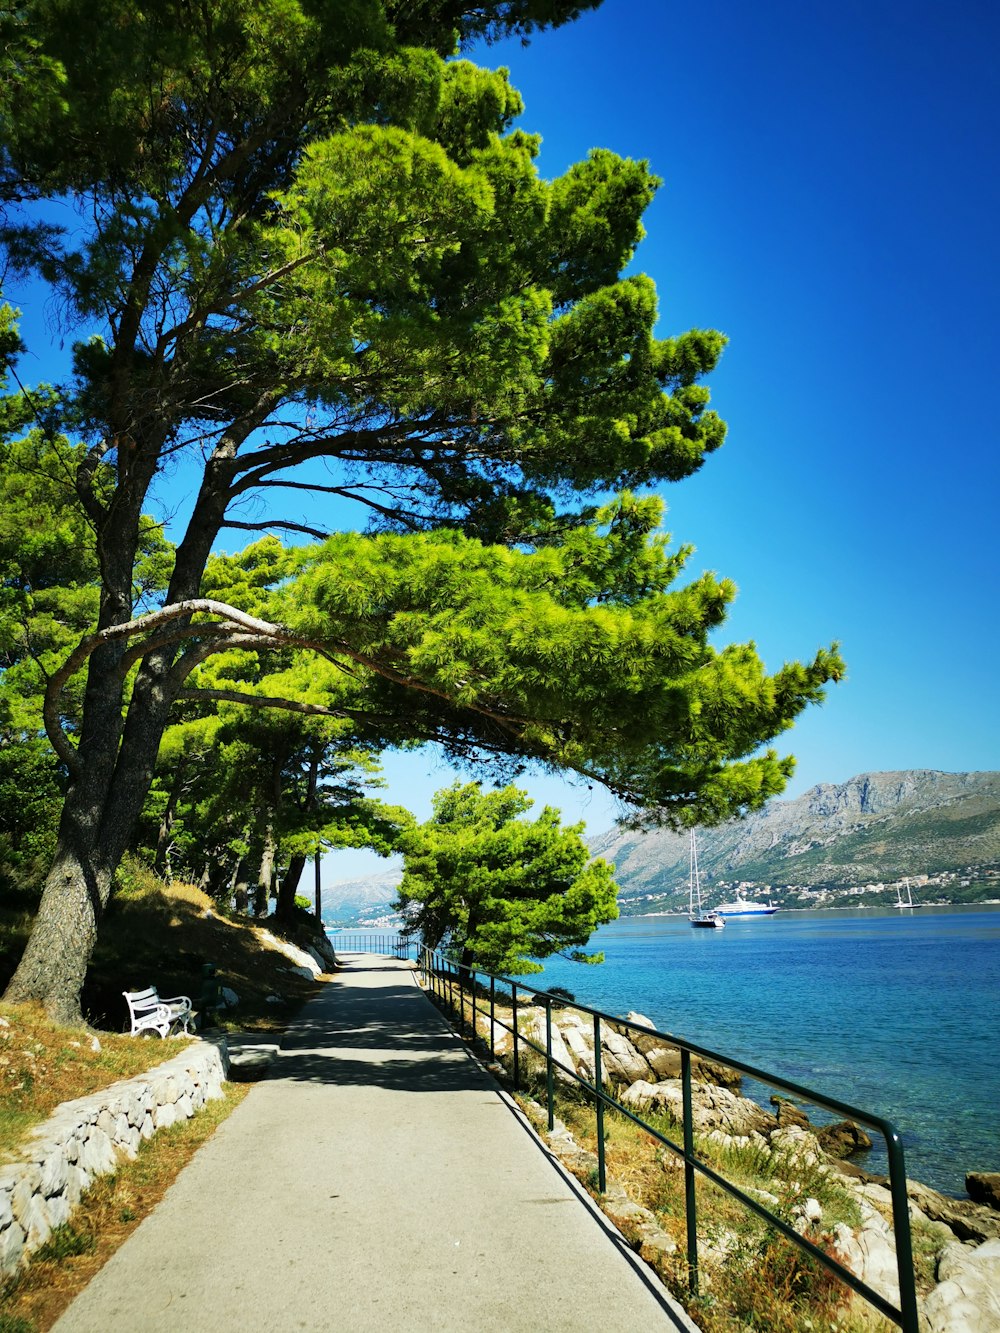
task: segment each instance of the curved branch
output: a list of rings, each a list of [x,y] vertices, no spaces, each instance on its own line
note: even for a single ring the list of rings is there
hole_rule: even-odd
[[[204,633],[210,626],[203,622],[176,629],[150,638],[134,646],[121,658],[118,668],[120,674],[124,675],[139,661],[144,657],[163,648],[195,637],[209,645],[212,652],[221,647],[228,647],[232,636],[236,635],[237,631],[220,626],[219,631],[210,637]]]
[[[66,684],[85,664],[97,649],[111,642],[130,639],[180,619],[198,614],[214,615],[220,617],[220,622],[209,622],[206,626],[186,626],[182,632],[172,631],[171,636],[186,637],[229,624],[254,632],[268,640],[281,640],[289,634],[283,627],[250,615],[215,599],[199,598],[176,603],[123,624],[110,626],[85,636],[58,670],[52,674],[47,684],[43,706],[43,721],[47,735],[57,754],[74,776],[80,771],[78,756],[60,721],[59,702]],[[157,635],[147,643],[143,654],[153,650],[159,640]]]
[[[275,708],[310,715],[342,718],[351,715],[351,710],[334,709],[323,706],[281,697],[257,695],[229,689],[203,688],[181,689],[176,697],[189,700],[205,699],[243,704],[253,707]]]

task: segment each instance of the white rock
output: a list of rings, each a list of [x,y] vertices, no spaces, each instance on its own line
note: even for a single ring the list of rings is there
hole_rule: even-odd
[[[96,1036],[92,1036],[90,1042],[90,1048],[95,1053],[100,1053],[102,1049],[100,1042]]]
[[[69,1201],[63,1194],[46,1199],[46,1208],[49,1220],[53,1229],[62,1225],[69,1221],[72,1209]]]
[[[602,1056],[609,1077],[629,1084],[648,1077],[649,1065],[629,1040],[611,1029],[604,1029],[601,1034]]]
[[[70,1165],[67,1172],[67,1183],[65,1189],[65,1196],[71,1206],[75,1206],[79,1201],[83,1193],[90,1186],[90,1176],[78,1166]]]
[[[116,1165],[116,1156],[109,1136],[101,1129],[93,1127],[80,1152],[79,1165],[93,1176],[111,1173]]]
[[[624,1018],[627,1023],[644,1026],[650,1028],[655,1028],[655,1026],[647,1016],[635,1011],[629,1011]]]
[[[315,976],[324,970],[322,965],[317,963],[316,959],[310,953],[287,941],[279,938],[262,928],[256,928],[255,932],[259,939],[270,948],[283,954],[293,962],[310,970],[310,975]]]
[[[176,1107],[179,1117],[190,1118],[194,1113],[194,1106],[190,1094],[184,1094],[177,1100]]]
[[[575,1026],[562,1026],[562,1033],[566,1046],[571,1055],[573,1064],[579,1074],[590,1081],[594,1079],[594,1059],[593,1040],[588,1042],[582,1028]]]
[[[560,1065],[570,1069],[575,1069],[575,1064],[555,1023],[551,1027],[551,1050],[553,1059],[556,1063],[555,1076],[565,1083],[574,1083],[572,1076],[566,1073]],[[524,1035],[538,1046],[544,1056],[546,1049],[546,1022],[544,1010],[535,1010],[531,1020],[523,1029]]]
[[[39,1166],[31,1165],[22,1172],[11,1194],[11,1203],[13,1215],[22,1225],[26,1231],[28,1224],[28,1213],[31,1201],[35,1196],[41,1177],[41,1172]]]
[[[11,1196],[9,1190],[2,1190],[0,1193],[0,1230],[9,1226],[13,1219],[13,1211],[11,1205]]]
[[[923,1307],[928,1333],[995,1333],[1000,1327],[1000,1240],[990,1240],[975,1248],[955,1242],[945,1247],[939,1260],[938,1271],[939,1285],[927,1296]]]
[[[20,1220],[26,1232],[25,1246],[29,1250],[34,1250],[45,1244],[51,1235],[52,1225],[45,1202],[39,1195],[35,1194],[31,1198],[24,1215]]]
[[[47,1197],[55,1196],[63,1191],[66,1185],[67,1179],[68,1164],[64,1152],[57,1149],[48,1156],[43,1164],[39,1186],[40,1192]]]
[[[171,1075],[164,1080],[160,1080],[158,1084],[154,1086],[154,1097],[158,1104],[171,1104],[176,1102],[180,1094],[178,1080],[175,1076]]]
[[[155,1109],[153,1116],[154,1127],[158,1130],[172,1126],[179,1118],[175,1102],[166,1102]]]
[[[11,1273],[15,1271],[23,1254],[25,1241],[25,1233],[15,1220],[0,1232],[0,1272]]]
[[[857,1236],[857,1241],[862,1257],[862,1279],[898,1308],[900,1298],[899,1291],[897,1259],[890,1229],[866,1225]]]
[[[140,1135],[142,1139],[147,1140],[152,1137],[155,1130],[151,1112],[147,1112],[140,1127]]]
[[[822,1208],[818,1201],[812,1197],[808,1197],[803,1206],[803,1215],[807,1222],[811,1223],[815,1223],[820,1221],[822,1217]]]

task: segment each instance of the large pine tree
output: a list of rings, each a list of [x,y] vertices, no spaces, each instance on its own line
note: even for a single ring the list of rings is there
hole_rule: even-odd
[[[657,185],[647,166],[599,150],[550,183],[536,173],[537,139],[511,127],[523,107],[505,74],[451,58],[460,42],[564,22],[593,4],[553,0],[501,0],[470,7],[457,0],[106,0],[14,0],[0,16],[0,197],[7,268],[49,283],[77,339],[73,377],[55,397],[15,394],[11,418],[37,404],[37,429],[80,442],[72,486],[92,539],[100,602],[94,629],[49,681],[44,724],[69,778],[57,849],[34,931],[7,998],[43,1000],[52,1013],[71,1020],[118,862],[133,833],[172,707],[215,650],[314,649],[363,677],[358,688],[386,717],[386,730],[578,765],[644,802],[675,798],[690,814],[717,817],[757,804],[782,786],[789,763],[753,750],[783,729],[840,666],[834,654],[768,677],[749,648],[715,658],[704,644],[732,591],[712,580],[665,595],[669,560],[649,538],[648,512],[627,499],[610,519],[579,510],[587,493],[647,486],[691,475],[725,435],[700,379],[715,365],[725,340],[711,331],[654,339],[655,293],[645,277],[619,277],[642,233],[641,216]],[[393,536],[334,540],[303,573],[281,622],[202,595],[206,560],[223,529],[284,528],[320,539],[325,526],[295,510],[302,489],[355,503]],[[199,469],[194,501],[158,612],[136,617],[134,574],[152,487],[176,465]],[[63,708],[64,691],[78,673],[85,682],[77,715]],[[472,587],[476,597],[450,625],[448,606]],[[255,495],[279,510],[268,524],[246,502]],[[640,705],[662,730],[638,735]],[[635,607],[633,639],[616,620]],[[494,637],[520,628],[508,653]],[[531,595],[512,610],[519,579]]]

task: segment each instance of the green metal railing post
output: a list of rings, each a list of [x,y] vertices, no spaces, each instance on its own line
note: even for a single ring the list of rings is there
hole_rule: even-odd
[[[893,1225],[899,1280],[901,1327],[904,1333],[918,1333],[918,1315],[914,1274],[911,1236],[903,1148],[898,1133],[886,1138],[886,1144],[890,1177],[890,1189],[892,1201]]]
[[[549,1133],[553,1132],[555,1119],[554,1112],[554,1072],[552,1054],[552,1022],[551,999],[547,996],[545,1001],[546,1021],[546,1076],[548,1127]]]
[[[513,1070],[513,1085],[515,1090],[520,1090],[519,1054],[518,1012],[517,997],[517,984],[513,982],[511,986],[512,1004]]]
[[[694,1297],[698,1294],[698,1261],[697,1220],[694,1157],[694,1142],[692,1116],[691,1071],[690,1052],[682,1049],[681,1060],[683,1110],[683,1130],[685,1161],[685,1203],[688,1265],[689,1269],[689,1290]]]
[[[599,1015],[594,1013],[594,1084],[598,1094],[596,1105],[596,1121],[598,1164],[598,1185],[600,1194],[606,1192],[606,1161],[604,1127],[604,1103],[602,1095],[603,1086],[601,1046],[601,1020]]]
[[[645,1121],[604,1088],[602,1064],[602,1022],[616,1026],[620,1019],[587,1006],[578,1007],[592,1016],[594,1041],[593,1086],[570,1066],[564,1071],[595,1098],[599,1192],[607,1191],[605,1134],[606,1112],[609,1107],[683,1159],[689,1291],[697,1298],[700,1283],[696,1178],[701,1175],[779,1231],[906,1333],[919,1333],[903,1149],[897,1131],[888,1121],[726,1056],[640,1024],[629,1024],[650,1036],[662,1038],[681,1052],[683,1136],[680,1144],[655,1124]],[[826,1110],[869,1126],[881,1133],[887,1149],[900,1292],[898,1308],[829,1254],[797,1231],[696,1154],[693,1117],[692,1059],[713,1059],[743,1074],[811,1102]],[[539,992],[532,1002],[546,1005],[545,1048],[534,1034],[520,1034],[517,981],[486,972],[489,979],[490,1056],[496,1057],[496,1025],[512,1033],[513,1089],[521,1090],[521,1043],[545,1057],[549,1130],[554,1127],[554,1080],[557,1063],[553,1056],[553,1007],[558,997]],[[423,945],[416,952],[443,1007],[446,994],[450,1011],[454,1016],[456,982],[459,989],[459,1028],[464,1029],[463,972],[471,975],[471,1025],[475,1039],[479,1012],[476,994],[477,974]],[[511,1024],[496,1020],[496,984],[510,988]],[[339,939],[340,948],[348,948],[347,938]]]

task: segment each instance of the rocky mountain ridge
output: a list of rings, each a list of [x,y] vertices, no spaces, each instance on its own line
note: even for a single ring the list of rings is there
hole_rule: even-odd
[[[334,926],[365,925],[379,923],[391,912],[397,889],[402,877],[402,868],[394,868],[364,877],[341,881],[326,885],[323,890],[323,924]]]
[[[946,773],[931,769],[861,774],[840,784],[819,784],[796,799],[771,801],[762,812],[714,829],[699,830],[698,841],[703,887],[748,891],[799,889],[807,900],[800,905],[816,905],[816,896],[855,892],[861,887],[883,891],[891,902],[890,888],[905,876],[927,889],[926,900],[947,901],[986,896],[982,884],[1000,872],[1000,772]],[[593,853],[614,862],[623,902],[640,897],[654,905],[638,910],[658,910],[660,897],[678,898],[686,894],[689,852],[688,834],[659,830],[645,832],[614,830],[590,842]],[[979,885],[971,895],[961,891]]]

